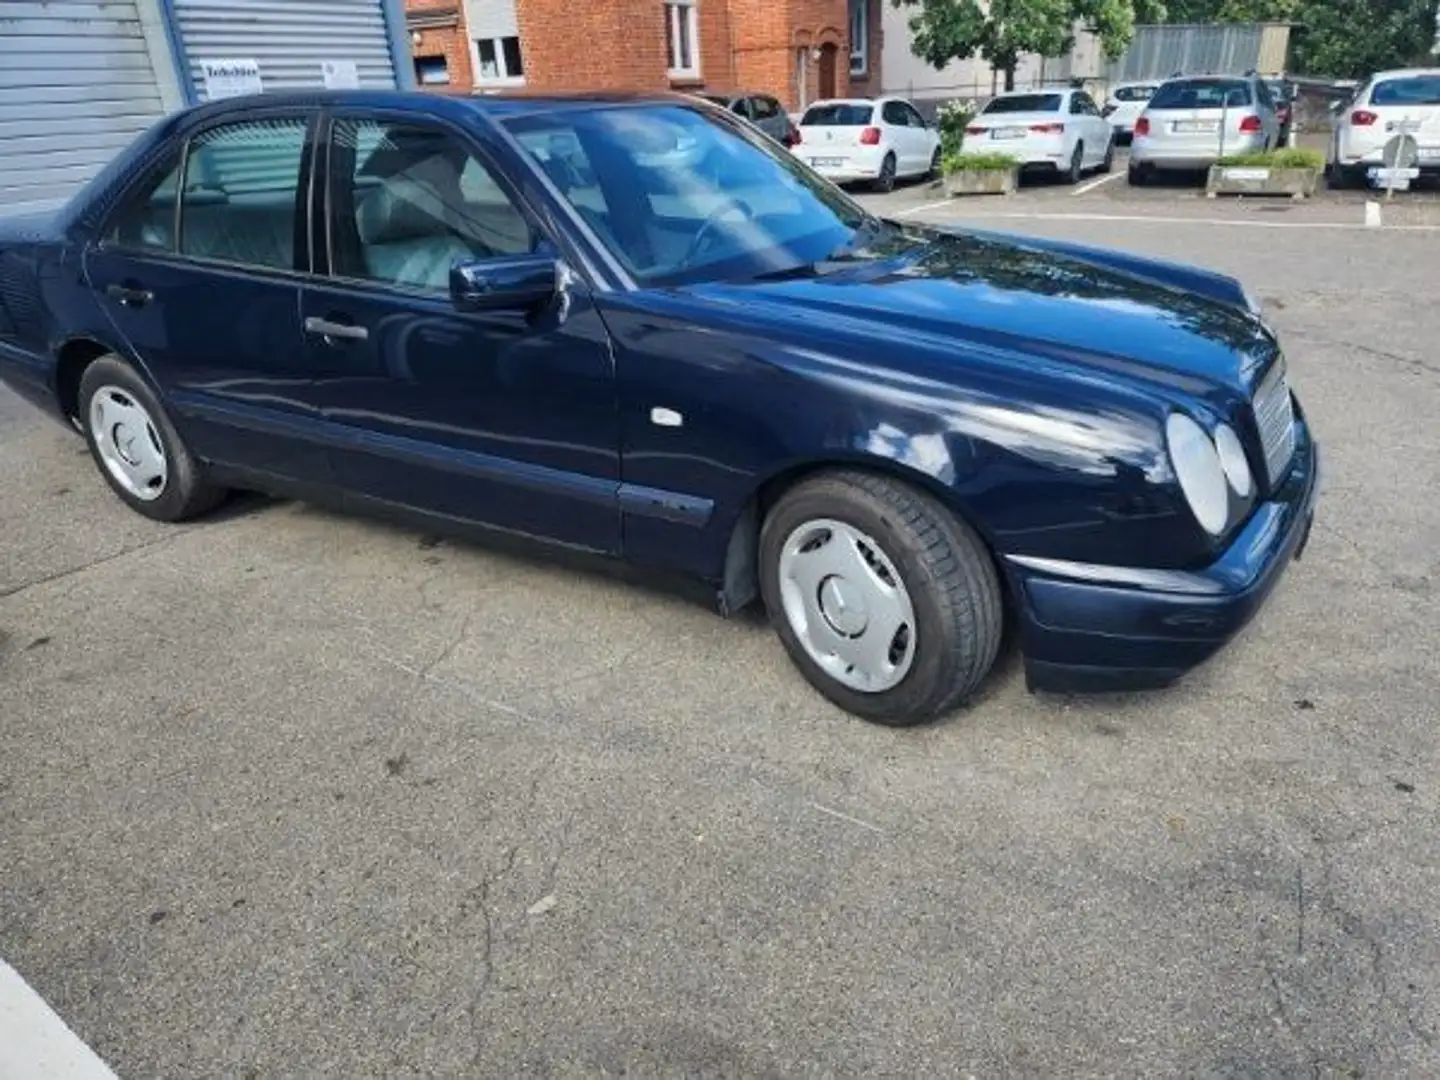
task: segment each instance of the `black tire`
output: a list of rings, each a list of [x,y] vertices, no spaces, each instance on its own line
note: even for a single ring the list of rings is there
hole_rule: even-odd
[[[928,178],[932,180],[940,179],[941,174],[942,158],[940,149],[938,147],[933,153],[928,174]]]
[[[819,474],[787,492],[767,516],[760,537],[761,591],[771,622],[794,663],[815,689],[841,708],[868,721],[898,727],[924,723],[949,711],[975,692],[993,665],[1002,640],[1003,602],[997,571],[981,539],[965,524],[932,497],[902,482],[870,473],[846,470]],[[784,611],[779,578],[780,557],[787,538],[805,522],[829,518],[853,526],[875,540],[903,579],[915,616],[914,658],[904,679],[886,691],[868,693],[845,686],[820,669],[797,638]]]
[[[896,183],[896,160],[893,153],[887,153],[882,162],[880,173],[873,183],[874,191],[885,193],[893,191]]]
[[[1084,147],[1083,142],[1077,142],[1068,170],[1064,175],[1065,182],[1071,185],[1078,184],[1083,174]]]
[[[1116,145],[1116,141],[1113,135],[1107,145],[1106,153],[1099,170],[1101,174],[1110,174],[1113,170]]]
[[[1150,173],[1147,167],[1133,163],[1128,166],[1127,173],[1127,184],[1138,187],[1147,185],[1150,180]]]
[[[131,365],[117,355],[107,354],[96,359],[84,370],[80,382],[78,400],[80,425],[97,468],[113,492],[133,510],[151,519],[166,522],[180,522],[203,514],[223,501],[228,492],[206,481],[203,468],[186,447],[165,411],[146,382]],[[159,497],[143,500],[121,486],[105,463],[93,429],[92,408],[96,393],[105,388],[113,388],[122,392],[148,413],[166,465],[166,477]]]
[[[1327,188],[1334,190],[1356,190],[1367,186],[1367,175],[1363,168],[1346,167],[1332,162],[1327,168]]]

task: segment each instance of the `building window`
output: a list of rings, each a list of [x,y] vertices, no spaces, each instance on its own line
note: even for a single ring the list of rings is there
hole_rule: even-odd
[[[444,85],[449,84],[450,78],[446,61],[443,56],[432,56],[430,57],[416,57],[414,61],[415,76],[418,83],[422,85]]]
[[[665,3],[668,74],[671,78],[698,78],[700,74],[698,47],[698,21],[696,0],[671,0]]]
[[[868,73],[868,0],[849,0],[850,74],[862,77]]]
[[[522,85],[524,81],[524,71],[519,37],[508,36],[499,38],[479,39],[474,42],[476,82],[482,84]]]

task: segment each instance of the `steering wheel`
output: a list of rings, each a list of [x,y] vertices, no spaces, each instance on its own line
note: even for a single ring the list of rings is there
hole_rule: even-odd
[[[754,209],[743,200],[732,197],[725,197],[711,212],[695,233],[680,265],[688,266],[716,239],[719,224],[729,215],[739,213],[744,221],[753,221],[755,217]]]

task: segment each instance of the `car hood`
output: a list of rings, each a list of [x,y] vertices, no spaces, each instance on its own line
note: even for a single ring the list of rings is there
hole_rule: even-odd
[[[836,333],[877,337],[887,344],[883,356],[894,357],[908,341],[929,351],[938,343],[968,343],[980,349],[1024,354],[1069,366],[1172,384],[1200,394],[1219,384],[1244,394],[1278,347],[1264,323],[1244,307],[1244,295],[1237,281],[1207,272],[1102,250],[994,234],[931,232],[906,252],[797,279],[693,286],[691,290],[713,301],[740,304],[755,318],[800,323],[817,342]]]

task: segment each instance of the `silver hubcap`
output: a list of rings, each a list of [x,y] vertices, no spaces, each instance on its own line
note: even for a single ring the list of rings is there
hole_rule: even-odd
[[[881,693],[901,683],[914,660],[916,640],[914,611],[908,592],[895,566],[871,537],[844,522],[821,518],[801,525],[790,533],[782,548],[778,567],[783,608],[789,626],[811,659],[832,677],[852,690]]]
[[[168,476],[167,460],[153,420],[145,409],[125,390],[112,386],[104,386],[91,399],[89,422],[91,435],[107,471],[121,487],[136,498],[146,501],[157,499],[164,493]]]

